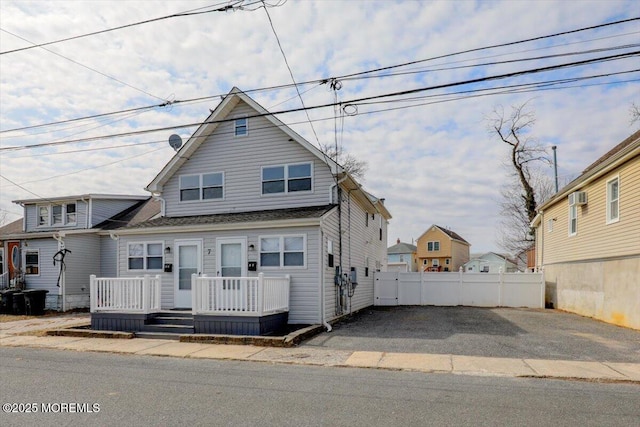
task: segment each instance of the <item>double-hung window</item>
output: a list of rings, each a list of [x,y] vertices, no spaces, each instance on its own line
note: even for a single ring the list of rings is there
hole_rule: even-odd
[[[25,274],[30,275],[39,275],[39,250],[27,250],[25,253]]]
[[[184,175],[180,177],[180,201],[193,201],[217,199],[224,199],[224,175],[221,171],[215,173],[211,173],[192,175]]]
[[[304,235],[294,235],[292,236],[272,236],[260,238],[260,267],[305,267],[305,251],[306,243]]]
[[[64,204],[42,205],[37,206],[37,225],[43,227],[51,226],[74,225],[77,223],[76,208],[76,203],[68,203]]]
[[[304,163],[302,164],[282,165],[266,167],[262,167],[262,194],[292,193],[312,190],[312,163]]]
[[[163,242],[136,243],[128,243],[128,270],[162,270],[163,266]]]
[[[574,204],[569,206],[569,236],[572,236],[577,234],[577,227],[578,217],[577,219],[578,206]]]
[[[606,211],[607,224],[619,221],[619,178],[615,177],[607,182],[606,193],[606,198],[607,202]]]
[[[435,251],[439,251],[440,249],[440,242],[438,241],[429,241],[427,244],[427,250],[430,252]]]
[[[235,136],[246,136],[248,133],[248,121],[247,117],[239,117],[241,118],[236,118],[234,122],[234,132]]]
[[[49,206],[38,206],[38,226],[48,226],[49,224]]]

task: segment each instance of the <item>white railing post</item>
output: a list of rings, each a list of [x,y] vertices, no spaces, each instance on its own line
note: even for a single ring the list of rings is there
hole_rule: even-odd
[[[289,274],[288,274],[284,277],[286,277],[286,287],[284,291],[284,303],[285,303],[283,308],[288,311],[289,311],[289,297],[290,293],[291,279]]]
[[[97,307],[97,297],[96,280],[96,276],[94,275],[90,275],[90,312],[95,312]]]
[[[192,314],[197,314],[200,308],[199,306],[198,308],[198,303],[200,300],[198,293],[199,291],[199,285],[197,280],[197,276],[194,272],[191,276],[191,281],[192,303]]]
[[[156,283],[154,291],[154,304],[152,308],[155,310],[160,310],[161,306],[161,287],[162,289],[161,281],[161,277],[160,275],[156,275]]]
[[[149,286],[150,282],[149,279],[149,275],[144,275],[142,285],[142,290],[141,294],[142,298],[142,302],[141,306],[143,313],[147,314],[149,311]]]
[[[258,316],[263,316],[264,308],[264,275],[261,271],[258,276],[258,290],[257,288],[258,294],[258,308],[257,306],[258,312]]]

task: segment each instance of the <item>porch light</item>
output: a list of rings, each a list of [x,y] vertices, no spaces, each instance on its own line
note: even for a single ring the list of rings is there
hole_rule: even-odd
[[[171,247],[169,246],[167,246],[164,251],[166,255],[167,254],[170,254],[171,252]]]
[[[249,251],[255,251],[255,246],[254,244],[250,244],[249,247]]]

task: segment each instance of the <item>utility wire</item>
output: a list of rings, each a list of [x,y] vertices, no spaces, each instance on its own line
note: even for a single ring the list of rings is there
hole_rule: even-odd
[[[120,26],[79,35],[35,45],[24,47],[2,52],[0,52],[0,55],[8,54],[45,46],[77,39],[95,35],[145,24],[173,18],[211,13],[216,12],[225,12],[234,9],[243,0],[239,0],[221,7],[218,6],[227,2],[224,2],[187,11],[160,17],[137,22]],[[217,9],[202,11],[198,10],[214,7]],[[258,3],[258,1],[251,3],[252,4]]]
[[[71,62],[84,68],[99,74],[110,79],[115,81],[123,85],[133,89],[151,97],[161,100],[165,101],[165,99],[152,94],[146,91],[134,86],[127,83],[114,77],[104,73],[96,69],[83,64],[77,61],[66,56],[62,55],[47,48],[43,46],[37,46],[48,52]],[[36,46],[35,43],[25,38],[4,29],[0,28],[0,30],[22,40],[26,41]]]
[[[564,34],[582,31],[595,28],[623,23],[630,21],[639,20],[640,18],[633,18],[628,20],[618,21],[600,25],[578,29],[550,35],[536,37],[536,38],[496,45],[472,49],[468,51],[463,51],[436,57],[419,60],[361,72],[349,74],[333,78],[339,80],[351,80],[355,78],[370,78],[364,75],[373,73],[379,70],[384,70],[403,67],[410,65],[447,57],[459,55],[467,52],[471,52],[489,49],[499,46],[504,46],[517,44],[532,40],[536,40],[553,37]],[[4,130],[0,130],[0,134],[10,132],[60,124],[116,114],[123,112],[134,111],[142,109],[150,109],[164,107],[170,104],[180,104],[194,102],[225,96],[221,94],[214,95],[186,100],[177,100],[156,105],[140,107],[131,109],[107,113],[48,123]],[[244,92],[249,93],[274,89],[279,89],[291,87],[290,83],[289,84],[246,90]],[[324,79],[314,80],[298,83],[297,86],[309,84],[324,83],[328,83],[332,78],[322,78]],[[387,74],[383,76],[401,75],[406,73],[397,73],[395,74]],[[533,50],[552,48],[558,46],[549,46]],[[482,59],[486,59],[487,57],[465,60],[463,61]]]
[[[287,68],[298,96],[303,107],[308,120],[316,140],[316,141],[320,147],[319,139],[303,100],[291,68],[289,64],[284,51],[277,33],[267,7],[263,0],[264,9],[270,25]]]
[[[540,73],[555,70],[634,57],[639,55],[640,51],[634,51],[619,54],[568,63],[512,72],[455,82],[436,85],[383,94],[375,95],[353,99],[349,101],[343,101],[341,105],[351,104],[355,104],[376,99],[390,98],[433,90],[493,81],[507,78]],[[72,143],[86,142],[109,138],[121,137],[138,135],[148,133],[179,129],[189,128],[211,123],[221,123],[233,120],[234,119],[222,119],[224,120],[207,121],[188,124],[114,134],[113,135],[92,137],[73,140],[61,141],[22,146],[0,147],[0,151],[19,150]],[[322,104],[309,107],[295,108],[273,112],[269,112],[262,114],[256,114],[247,116],[248,118],[297,112],[315,109],[325,108],[334,106],[333,102],[326,104]]]

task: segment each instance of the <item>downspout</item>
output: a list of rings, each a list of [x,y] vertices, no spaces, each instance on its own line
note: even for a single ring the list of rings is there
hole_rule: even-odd
[[[63,270],[61,273],[60,286],[60,291],[62,298],[62,312],[66,312],[66,274]],[[52,237],[58,242],[58,250],[65,249],[65,245],[63,239],[63,234],[59,232],[54,233]],[[61,263],[60,269],[63,268]]]
[[[327,332],[331,332],[332,328],[330,324],[326,321],[325,314],[325,293],[326,289],[325,284],[325,274],[324,261],[325,257],[324,250],[324,242],[323,223],[322,219],[320,223],[319,238],[319,244],[320,248],[319,255],[320,285],[320,307],[321,315],[320,317],[322,325],[326,328]]]
[[[116,268],[116,276],[119,277],[119,270],[120,266],[119,259],[119,245],[118,247],[119,236],[117,235],[112,231],[111,232],[110,230],[109,235],[112,240],[116,241]]]

